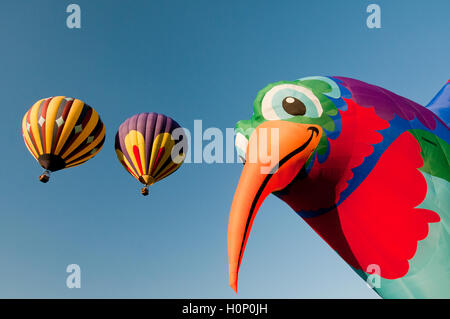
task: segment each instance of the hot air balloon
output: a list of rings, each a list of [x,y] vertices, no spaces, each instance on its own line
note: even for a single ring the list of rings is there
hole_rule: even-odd
[[[258,93],[256,98],[251,119],[238,122],[236,126],[236,145],[239,155],[246,160],[232,204],[229,221],[228,238],[230,286],[237,291],[238,274],[254,219],[265,198],[272,193],[284,201],[336,251],[360,277],[370,281],[375,292],[385,298],[450,298],[450,138],[448,110],[450,106],[450,80],[439,92],[427,107],[380,87],[346,77],[315,76],[292,81],[282,81],[270,84]],[[267,163],[251,155],[266,144],[277,149],[275,165],[262,172]],[[272,146],[272,132],[278,137]]]
[[[187,141],[185,137],[184,130],[173,119],[162,114],[154,113],[142,113],[133,116],[121,124],[115,138],[115,148],[118,159],[126,170],[135,178],[145,186],[141,190],[142,195],[148,195],[148,187],[166,177],[174,172],[180,167],[184,160],[187,149]]]
[[[39,176],[39,180],[44,183],[48,182],[50,173],[55,171],[80,165],[96,155],[100,150],[103,145],[105,138],[105,127],[96,111],[91,107],[80,100],[62,96],[56,96],[39,100],[28,110],[23,118],[22,125],[22,132],[26,146],[33,156],[45,170],[43,174]]]

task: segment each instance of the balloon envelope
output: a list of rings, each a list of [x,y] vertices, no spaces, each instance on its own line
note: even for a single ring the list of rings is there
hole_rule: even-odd
[[[133,116],[122,123],[116,135],[115,144],[116,153],[119,160],[127,171],[144,185],[148,186],[166,177],[171,174],[180,167],[184,159],[184,154],[187,152],[184,135],[184,131],[175,120],[162,114],[154,113],[142,113]]]
[[[100,150],[103,145],[105,138],[105,128],[97,112],[91,107],[80,100],[62,96],[56,96],[39,100],[28,110],[23,118],[22,125],[22,132],[26,146],[30,152],[43,168],[49,171],[55,171],[79,165],[85,162],[96,155]]]

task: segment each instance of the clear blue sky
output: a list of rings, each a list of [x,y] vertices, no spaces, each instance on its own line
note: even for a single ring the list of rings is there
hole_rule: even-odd
[[[202,119],[204,127],[232,128],[237,121],[251,117],[253,100],[258,90],[271,82],[313,75],[337,75],[353,77],[382,86],[425,105],[449,78],[449,1],[210,1],[92,1],[33,1],[3,0],[0,9],[0,38],[1,42],[0,81],[2,118],[0,141],[2,145],[0,195],[0,297],[79,298],[101,297],[176,298],[377,298],[376,294],[285,204],[274,196],[267,198],[255,220],[240,273],[239,296],[228,285],[226,235],[229,209],[242,166],[238,164],[187,164],[174,174],[151,189],[151,197],[141,197],[137,182],[123,170],[114,153],[114,135],[121,122],[133,114],[148,111],[161,112],[173,117],[183,126],[192,129],[194,119]],[[106,126],[106,144],[97,157],[80,167],[55,173],[50,183],[43,185],[36,180],[42,170],[25,148],[21,134],[21,119],[26,110],[38,99],[55,95],[77,97],[92,105],[100,114]],[[372,31],[366,27],[366,6],[373,2],[381,6],[382,29]],[[71,3],[80,4],[82,12],[82,30],[66,28],[66,6]],[[79,263],[82,273],[82,289],[66,288],[66,265]]]

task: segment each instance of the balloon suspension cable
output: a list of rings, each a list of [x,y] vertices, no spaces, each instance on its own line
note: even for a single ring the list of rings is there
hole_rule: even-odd
[[[39,176],[39,180],[43,183],[47,183],[49,181],[50,177],[50,171],[46,170]]]
[[[141,193],[143,196],[147,196],[149,194],[148,185],[146,185],[141,189]]]

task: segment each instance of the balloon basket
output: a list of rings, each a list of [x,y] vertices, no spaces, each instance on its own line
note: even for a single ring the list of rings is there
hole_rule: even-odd
[[[49,171],[45,171],[42,175],[39,176],[39,181],[43,183],[47,183],[49,181],[50,177],[50,173]]]
[[[149,192],[148,187],[146,186],[141,189],[141,194],[144,196],[148,196]]]

